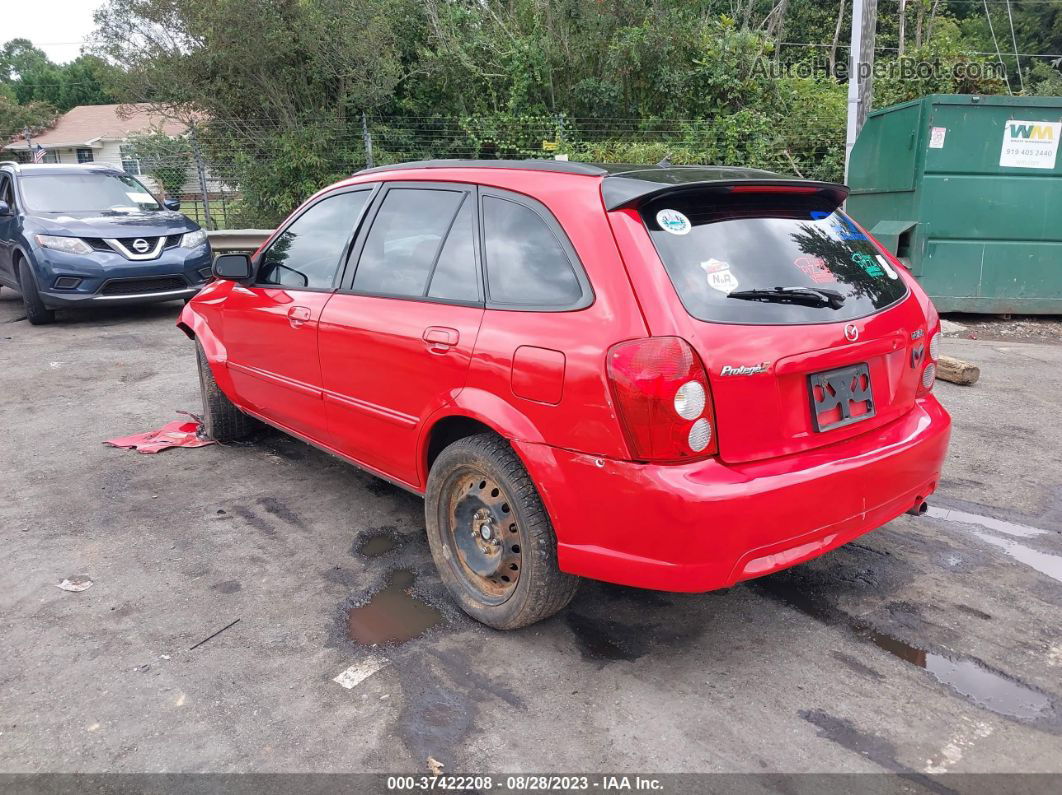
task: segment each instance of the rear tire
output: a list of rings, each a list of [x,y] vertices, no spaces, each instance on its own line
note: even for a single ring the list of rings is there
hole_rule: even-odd
[[[557,543],[550,519],[532,480],[506,440],[489,432],[461,439],[444,449],[433,463],[428,480],[425,507],[427,534],[434,562],[446,587],[462,609],[473,618],[496,629],[513,629],[533,624],[562,610],[574,597],[580,578],[561,572],[557,565]]]
[[[18,263],[19,284],[28,322],[32,325],[42,325],[51,323],[55,321],[55,311],[46,307],[41,299],[31,267],[25,260],[20,259]]]
[[[239,410],[220,389],[215,380],[201,345],[197,341],[196,346],[197,361],[203,406],[203,424],[206,435],[219,442],[234,441],[248,436],[260,425],[258,421]]]

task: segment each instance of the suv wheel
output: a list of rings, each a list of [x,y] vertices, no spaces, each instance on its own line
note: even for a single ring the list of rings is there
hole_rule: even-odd
[[[28,322],[33,325],[41,325],[55,322],[55,311],[46,307],[41,299],[31,267],[24,259],[18,259],[18,270],[20,290]]]
[[[499,435],[481,434],[461,439],[443,450],[435,461],[429,474],[425,506],[427,534],[433,558],[442,580],[462,609],[476,620],[498,629],[513,629],[531,624],[556,613],[572,600],[580,580],[557,569],[556,535],[534,484],[510,446]]]
[[[201,345],[197,341],[196,346],[197,361],[203,406],[203,420],[204,430],[207,436],[219,442],[234,441],[245,437],[255,430],[259,425],[258,421],[239,410],[220,389],[215,380]]]

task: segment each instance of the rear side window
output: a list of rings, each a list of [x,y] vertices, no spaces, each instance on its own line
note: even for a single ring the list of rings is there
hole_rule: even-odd
[[[255,284],[283,286],[291,288],[332,288],[334,277],[345,252],[346,244],[371,191],[365,190],[334,195],[319,201],[301,214],[270,244],[263,257]]]
[[[480,301],[479,277],[475,259],[474,226],[473,216],[475,207],[474,197],[468,195],[462,203],[440,252],[431,277],[428,296],[435,299],[468,302]]]
[[[583,289],[565,249],[540,215],[528,207],[513,201],[487,195],[483,200],[483,234],[488,288],[491,302],[515,307],[572,308],[583,298]]]
[[[740,194],[717,191],[674,194],[655,200],[642,209],[643,220],[680,298],[689,313],[700,320],[752,324],[808,324],[848,320],[872,314],[897,302],[908,293],[903,279],[868,238],[829,198],[753,192]],[[780,302],[773,296],[754,296],[753,292],[776,292],[778,288],[797,288],[791,291],[828,297],[819,305]]]
[[[464,191],[406,188],[392,188],[386,195],[366,239],[355,274],[353,286],[356,291],[393,296],[421,297],[426,294],[433,267],[439,255],[445,237],[465,196]]]

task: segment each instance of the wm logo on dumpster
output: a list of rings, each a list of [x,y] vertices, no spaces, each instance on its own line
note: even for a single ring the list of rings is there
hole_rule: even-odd
[[[1039,140],[1050,141],[1054,140],[1054,130],[1053,125],[1041,124],[1015,123],[1009,123],[1011,139]]]

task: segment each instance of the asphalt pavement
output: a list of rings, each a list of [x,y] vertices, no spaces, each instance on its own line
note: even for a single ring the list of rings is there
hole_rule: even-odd
[[[807,565],[717,593],[680,596],[585,582],[571,607],[544,623],[506,634],[482,627],[455,610],[432,569],[421,500],[277,432],[265,431],[248,443],[142,454],[106,447],[102,440],[154,429],[200,407],[193,346],[173,325],[179,304],[64,315],[56,326],[30,327],[14,292],[1,290],[0,310],[0,772],[426,772],[428,756],[460,772],[1062,772],[1062,345],[948,338],[943,351],[977,362],[983,375],[973,388],[939,383],[935,390],[955,419],[951,452],[929,517],[904,517]],[[350,639],[389,621],[412,640],[374,646]],[[56,587],[73,575],[87,575],[94,584],[80,593]]]

